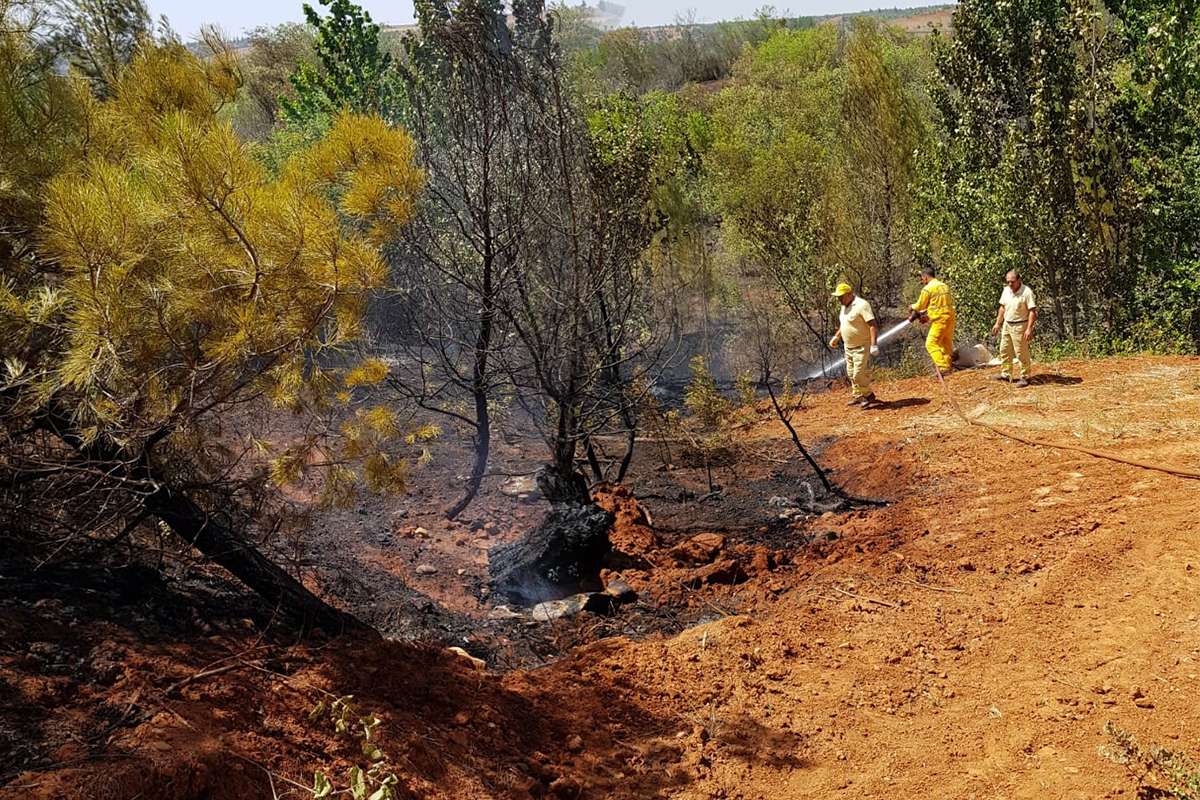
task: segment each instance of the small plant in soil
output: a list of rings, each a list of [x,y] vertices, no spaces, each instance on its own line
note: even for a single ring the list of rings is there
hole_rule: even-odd
[[[335,698],[328,702],[321,700],[310,712],[309,719],[315,721],[327,717],[338,735],[358,740],[362,755],[368,762],[367,766],[354,765],[347,770],[345,784],[339,787],[334,778],[324,771],[316,770],[311,791],[313,798],[318,800],[339,795],[347,795],[355,800],[393,800],[398,779],[391,768],[386,755],[372,739],[382,721],[372,713],[361,716],[351,702],[352,696],[348,695]]]
[[[1110,721],[1105,724],[1104,731],[1111,741],[1100,748],[1100,754],[1111,761],[1122,765],[1137,782],[1139,789],[1139,798],[1174,798],[1178,800],[1200,800],[1200,766],[1185,754],[1156,745],[1143,746],[1132,733],[1121,728]]]
[[[684,392],[684,403],[697,425],[695,431],[684,425],[679,428],[689,442],[684,456],[702,463],[705,469],[709,494],[715,494],[720,488],[714,483],[713,466],[734,462],[737,448],[729,423],[734,404],[721,394],[704,357],[696,356],[690,361],[691,378]]]

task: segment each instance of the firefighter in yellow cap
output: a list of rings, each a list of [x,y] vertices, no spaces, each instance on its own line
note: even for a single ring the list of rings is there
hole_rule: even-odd
[[[833,296],[842,305],[839,314],[839,329],[829,342],[830,348],[836,348],[839,340],[843,343],[848,377],[851,383],[852,395],[849,405],[871,408],[878,404],[872,389],[872,357],[879,352],[876,344],[878,329],[870,304],[865,300],[856,296],[851,286],[843,282],[836,287]]]
[[[931,266],[926,266],[921,269],[920,277],[924,286],[916,303],[911,306],[910,322],[919,320],[930,325],[926,340],[926,349],[939,371],[943,373],[951,371],[953,356],[953,340],[956,318],[952,295],[948,286],[936,277],[935,269]]]

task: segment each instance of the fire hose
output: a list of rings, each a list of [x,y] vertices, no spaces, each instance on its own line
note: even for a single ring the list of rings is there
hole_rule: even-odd
[[[1155,464],[1125,457],[1109,452],[1072,444],[1052,442],[1025,436],[1008,431],[981,420],[971,418],[962,410],[946,385],[942,372],[935,363],[934,369],[944,394],[957,415],[969,425],[983,428],[997,435],[1031,446],[1042,447],[1075,452],[1143,469],[1160,472],[1187,479],[1200,480],[1200,471],[1190,470],[1168,465]]]

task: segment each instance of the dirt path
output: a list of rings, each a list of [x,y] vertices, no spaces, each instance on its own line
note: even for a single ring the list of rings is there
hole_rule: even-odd
[[[887,492],[870,460],[913,463],[911,483],[891,509],[822,521],[841,534],[827,563],[776,598],[764,599],[747,615],[692,630],[665,644],[632,644],[608,658],[624,667],[633,694],[656,697],[655,707],[694,723],[669,730],[657,744],[666,746],[682,732],[680,784],[663,796],[748,798],[917,796],[1030,798],[1112,796],[1129,786],[1119,768],[1098,758],[1104,721],[1111,720],[1153,741],[1194,750],[1200,734],[1200,539],[1196,532],[1200,484],[1061,451],[1028,448],[964,426],[944,403],[868,415],[840,410],[838,397],[820,398],[799,422],[809,436],[832,429],[841,439],[828,454],[849,486],[862,491]],[[997,424],[1153,461],[1200,466],[1200,365],[1196,361],[1133,359],[1058,365],[1059,377],[1021,392],[969,372],[952,377],[949,387],[965,408]],[[883,398],[930,392],[929,382],[905,381],[881,387]],[[617,783],[605,787],[614,796],[644,796]]]
[[[1057,450],[1025,447],[963,424],[928,379],[884,383],[877,391],[895,406],[876,412],[848,411],[837,393],[814,398],[795,420],[802,436],[812,441],[834,439],[823,455],[840,481],[857,492],[895,499],[885,510],[824,515],[798,531],[826,544],[726,592],[742,612],[665,638],[610,638],[577,649],[546,668],[480,673],[447,652],[398,644],[286,648],[252,668],[194,683],[168,697],[164,689],[247,642],[230,630],[211,637],[207,649],[161,644],[126,663],[106,697],[115,714],[148,708],[137,728],[111,736],[126,788],[171,785],[179,797],[271,797],[262,768],[311,784],[311,770],[354,763],[354,748],[304,719],[317,687],[355,700],[384,719],[381,742],[413,797],[708,798],[1084,798],[1134,796],[1124,770],[1097,755],[1110,720],[1145,739],[1200,754],[1200,536],[1195,532],[1200,483]],[[966,412],[1023,432],[1193,468],[1200,466],[1200,360],[1133,358],[1056,364],[1026,391],[999,384],[982,371],[952,375],[950,389]],[[19,777],[0,797],[134,797],[134,789],[98,792],[96,766],[72,764]],[[759,453],[788,454],[782,426],[766,418],[749,432]],[[0,671],[31,705],[54,687],[22,683]],[[763,464],[745,464],[728,475],[756,487]],[[132,650],[120,628],[96,626],[95,635]],[[771,487],[791,473],[771,462]]]

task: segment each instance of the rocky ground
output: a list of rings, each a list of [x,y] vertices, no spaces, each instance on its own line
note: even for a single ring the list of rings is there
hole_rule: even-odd
[[[271,613],[211,574],[164,582],[138,567],[31,575],[8,569],[0,596],[0,798],[305,797],[318,769],[346,789],[348,767],[366,763],[356,721],[374,713],[380,775],[396,775],[395,797],[728,798],[862,797],[1051,798],[1133,797],[1137,787],[1122,768],[1098,755],[1109,720],[1151,742],[1200,753],[1200,540],[1194,530],[1200,482],[1055,449],[1032,448],[966,425],[931,379],[884,382],[881,411],[847,410],[840,392],[809,398],[794,422],[843,485],[857,494],[890,499],[888,507],[819,514],[794,507],[808,477],[782,426],[765,412],[747,426],[733,459],[715,471],[721,492],[710,494],[703,470],[647,444],[628,487],[603,494],[618,519],[607,579],[620,577],[638,596],[608,616],[587,612],[546,623],[501,612],[486,590],[487,549],[536,523],[543,511],[518,480],[536,465],[535,444],[516,438],[501,447],[495,484],[458,525],[446,524],[435,511],[451,494],[454,449],[447,443],[410,497],[329,516],[309,534],[306,580],[321,592],[403,641],[291,641],[271,626]],[[1143,460],[1200,469],[1200,362],[1194,359],[1131,358],[1046,365],[1030,389],[1016,390],[979,369],[951,376],[947,390],[964,413],[1025,435],[1104,449]],[[328,710],[349,694],[349,731],[338,732]]]

